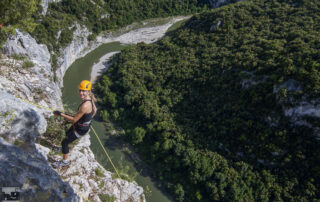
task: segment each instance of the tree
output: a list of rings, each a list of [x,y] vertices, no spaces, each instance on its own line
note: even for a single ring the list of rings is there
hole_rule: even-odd
[[[139,143],[142,142],[144,137],[146,133],[145,129],[141,127],[135,127],[130,136],[132,144],[134,144],[134,145]]]
[[[37,12],[39,3],[41,1],[37,0],[3,0],[1,1],[0,2],[0,22],[5,26],[17,26],[31,32],[33,31],[36,25],[33,21],[32,16],[34,14]]]

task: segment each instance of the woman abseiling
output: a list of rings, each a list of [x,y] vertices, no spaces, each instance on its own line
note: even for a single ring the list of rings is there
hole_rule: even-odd
[[[61,116],[68,120],[68,121],[72,122],[72,125],[66,134],[67,136],[61,143],[62,146],[63,160],[55,163],[54,166],[59,167],[67,166],[71,163],[68,159],[69,147],[67,146],[78,138],[86,134],[89,130],[92,119],[97,111],[95,104],[96,99],[91,91],[92,86],[91,82],[87,80],[83,80],[78,87],[79,91],[79,95],[82,101],[78,108],[78,112],[73,116],[67,115],[59,111],[55,111],[53,112],[55,116]]]

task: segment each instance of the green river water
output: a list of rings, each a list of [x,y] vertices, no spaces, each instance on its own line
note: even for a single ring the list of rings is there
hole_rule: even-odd
[[[109,134],[108,130],[105,124],[96,119],[93,121],[92,125],[98,134],[111,158],[116,167],[122,169],[120,168],[128,167],[131,174],[137,173],[135,181],[146,190],[146,186],[152,193],[146,195],[146,200],[152,202],[164,202],[173,201],[162,189],[158,187],[156,182],[147,174],[147,170],[142,168],[142,166],[135,164],[133,160],[127,155],[128,149],[124,152],[121,148],[126,147],[124,142]],[[90,80],[91,69],[94,63],[97,63],[102,56],[110,52],[119,51],[125,47],[125,46],[117,42],[112,43],[104,44],[89,53],[84,57],[77,60],[68,68],[63,80],[64,87],[62,89],[62,98],[66,111],[76,111],[81,101],[79,97],[77,86],[83,79]],[[108,170],[114,173],[115,171],[105,155],[95,136],[91,130],[90,134],[91,144],[91,148],[98,162]]]

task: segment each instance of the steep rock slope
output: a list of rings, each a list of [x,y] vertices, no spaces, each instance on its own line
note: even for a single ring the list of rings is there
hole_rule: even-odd
[[[53,82],[53,73],[51,72],[50,55],[46,46],[37,44],[33,38],[28,34],[23,33],[17,30],[17,35],[9,38],[3,48],[3,52],[12,56],[1,55],[0,64],[0,88],[0,95],[1,99],[0,108],[1,115],[0,120],[1,125],[0,130],[1,138],[0,146],[2,151],[0,160],[1,162],[1,184],[4,186],[12,186],[21,188],[21,198],[28,201],[43,201],[48,200],[71,201],[82,201],[88,198],[94,201],[100,201],[99,195],[108,195],[108,197],[113,197],[115,201],[123,201],[127,200],[136,201],[145,201],[142,188],[135,183],[113,178],[111,173],[103,169],[96,161],[89,147],[90,143],[89,136],[84,137],[70,154],[72,165],[68,170],[54,170],[50,165],[48,161],[54,159],[60,161],[61,157],[54,154],[51,148],[47,148],[35,143],[37,138],[44,138],[40,136],[46,131],[47,123],[46,119],[53,115],[50,109],[63,109],[60,97],[61,93],[58,85]],[[95,171],[99,168],[104,177],[98,177]]]

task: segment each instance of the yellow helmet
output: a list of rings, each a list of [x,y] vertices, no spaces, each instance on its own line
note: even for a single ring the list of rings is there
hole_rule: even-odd
[[[91,90],[92,85],[90,81],[86,80],[85,80],[81,81],[81,82],[78,87],[79,90],[84,90],[88,91]]]

